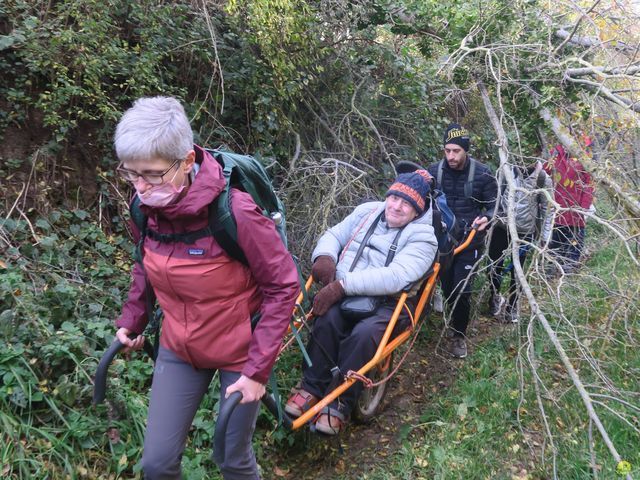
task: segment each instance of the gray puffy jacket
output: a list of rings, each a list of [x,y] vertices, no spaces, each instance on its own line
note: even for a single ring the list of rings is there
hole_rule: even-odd
[[[542,166],[539,161],[534,169],[523,171],[514,166],[513,170],[515,177],[515,204],[514,216],[517,230],[519,235],[535,235],[536,231],[536,226],[539,218],[541,225],[540,237],[544,241],[548,241],[551,235],[552,219],[548,199],[544,192],[533,193],[538,188],[538,175],[542,174],[546,177],[542,188],[551,196],[553,195],[551,178],[542,170]],[[496,217],[504,226],[506,223],[506,213],[508,209],[508,193],[503,186],[500,201],[500,210]]]
[[[326,231],[319,240],[312,254],[313,262],[319,256],[328,255],[337,262],[336,278],[343,281],[346,296],[360,295],[383,296],[396,294],[412,287],[415,294],[416,282],[422,278],[432,265],[437,253],[437,242],[431,222],[432,215],[430,210],[405,226],[399,238],[395,256],[389,265],[385,266],[390,247],[399,229],[389,227],[383,217],[379,222],[363,251],[353,271],[349,271],[356,254],[371,224],[385,208],[385,202],[369,202],[359,206],[341,222]]]

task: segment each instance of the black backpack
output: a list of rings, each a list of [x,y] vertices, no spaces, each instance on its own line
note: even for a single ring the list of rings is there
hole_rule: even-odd
[[[446,270],[452,262],[454,249],[460,244],[464,236],[466,228],[461,222],[457,220],[455,215],[448,205],[444,192],[435,188],[436,186],[435,179],[432,179],[430,192],[425,200],[431,206],[432,214],[432,224],[438,244],[438,259],[441,271]],[[427,170],[414,162],[402,160],[395,166],[397,174],[414,172],[417,170]]]
[[[446,202],[446,196],[442,191],[435,189],[430,192],[428,201],[430,201],[432,212],[432,223],[438,243],[439,261],[441,267],[441,271],[445,271],[452,263],[455,248],[460,244],[464,236],[466,230],[464,225],[456,219],[455,215]]]

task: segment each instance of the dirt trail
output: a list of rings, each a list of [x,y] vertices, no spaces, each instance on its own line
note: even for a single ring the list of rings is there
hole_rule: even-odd
[[[265,479],[333,479],[340,475],[346,478],[358,479],[368,470],[367,465],[378,463],[381,459],[392,455],[400,446],[407,428],[417,424],[430,401],[442,391],[450,386],[455,379],[458,369],[464,365],[464,360],[453,359],[442,351],[436,351],[441,325],[424,325],[419,338],[396,375],[390,381],[383,408],[377,418],[369,424],[361,425],[352,423],[338,439],[309,433],[301,434],[304,444],[298,449],[282,449],[274,460],[274,464],[278,466],[273,472],[265,472]],[[488,339],[500,334],[502,328],[492,319],[479,316],[472,328],[468,354],[473,355],[474,349]]]

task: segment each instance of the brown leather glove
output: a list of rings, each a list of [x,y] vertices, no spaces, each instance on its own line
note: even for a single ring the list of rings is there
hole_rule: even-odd
[[[322,255],[317,258],[313,264],[311,273],[315,281],[323,286],[327,285],[335,279],[336,268],[336,264],[333,259],[333,258],[327,255]]]
[[[346,295],[340,282],[336,280],[323,287],[314,297],[313,308],[313,314],[317,316],[324,315],[329,309],[333,305],[342,299]]]

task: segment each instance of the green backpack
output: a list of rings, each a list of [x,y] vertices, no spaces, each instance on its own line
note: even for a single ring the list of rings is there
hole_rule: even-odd
[[[191,244],[203,237],[212,236],[229,256],[247,265],[247,259],[238,243],[237,230],[237,224],[232,212],[230,204],[230,188],[235,187],[251,195],[255,203],[261,208],[264,215],[272,219],[285,246],[287,245],[285,214],[284,206],[277,196],[266,171],[262,164],[252,156],[237,154],[219,149],[213,150],[206,149],[221,166],[226,185],[219,195],[209,206],[209,219],[208,226],[196,231],[178,234],[163,234],[152,230],[147,227],[148,217],[140,210],[140,200],[136,194],[130,205],[130,211],[131,217],[140,232],[140,238],[136,247],[135,258],[137,262],[142,262],[142,247],[146,236],[163,243],[171,243],[180,242]]]

